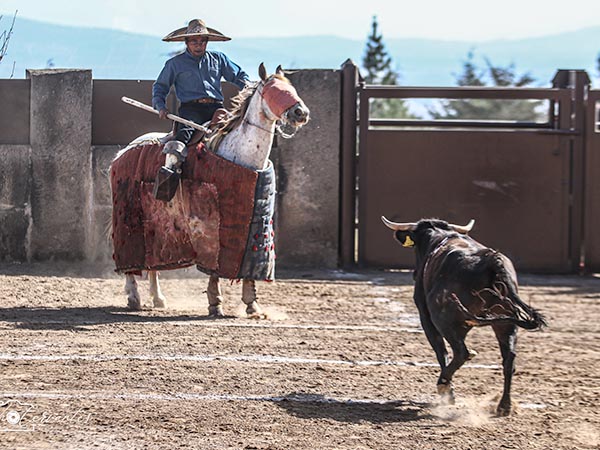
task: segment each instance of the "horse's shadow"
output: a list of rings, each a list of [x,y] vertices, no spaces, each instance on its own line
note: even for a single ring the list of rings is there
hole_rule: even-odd
[[[149,314],[149,311],[132,311],[123,307],[106,306],[108,307],[72,307],[62,308],[28,307],[0,308],[0,321],[14,323],[17,329],[88,331],[90,326],[119,323],[153,323],[220,320],[209,316],[183,314],[179,315],[161,315]],[[233,319],[237,316],[225,316],[224,319]]]
[[[277,405],[292,415],[304,419],[330,419],[339,422],[355,423],[368,422],[377,424],[386,423],[409,422],[432,418],[428,410],[432,405],[428,403],[405,400],[384,401],[354,400],[339,400],[326,397],[320,394],[311,394],[303,392],[295,392],[285,396]]]

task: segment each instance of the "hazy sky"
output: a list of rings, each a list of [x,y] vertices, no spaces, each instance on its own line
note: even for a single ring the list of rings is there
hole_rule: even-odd
[[[159,36],[163,36],[174,29],[186,25],[191,18],[202,18],[210,26],[233,38],[266,36],[271,37],[327,34],[362,40],[369,34],[371,17],[377,15],[384,38],[409,37],[472,41],[519,38],[552,34],[600,25],[600,0],[507,0],[490,2],[485,0],[281,0],[233,0],[218,2],[198,1],[195,9],[192,1],[168,2],[158,0],[0,0],[0,11],[4,16],[0,25],[0,30],[5,28],[16,9],[18,16],[58,24],[110,28]]]

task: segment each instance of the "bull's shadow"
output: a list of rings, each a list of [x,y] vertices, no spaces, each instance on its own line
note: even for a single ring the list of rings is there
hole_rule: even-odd
[[[38,330],[55,330],[88,331],[88,326],[121,323],[151,323],[220,320],[204,315],[177,314],[176,310],[172,315],[151,315],[144,311],[132,311],[124,307],[105,306],[107,307],[71,307],[63,308],[29,307],[0,308],[0,321],[16,324],[16,328]],[[234,316],[226,316],[225,318],[237,318]]]
[[[326,397],[320,394],[312,394],[304,392],[295,392],[287,395],[280,401],[276,403],[278,407],[284,409],[293,416],[304,419],[330,419],[340,422],[354,423],[367,422],[379,424],[384,423],[410,422],[429,419],[432,417],[428,411],[432,404],[405,400],[397,400],[384,402],[361,400],[339,400]]]

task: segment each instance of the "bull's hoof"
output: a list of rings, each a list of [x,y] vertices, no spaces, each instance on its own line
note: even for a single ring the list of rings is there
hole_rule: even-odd
[[[254,301],[248,304],[247,303],[246,312],[248,318],[257,319],[265,319],[267,315],[263,313],[257,301]]]
[[[220,305],[212,306],[212,305],[208,307],[209,317],[216,318],[221,318],[225,317],[222,306]]]
[[[128,309],[132,310],[133,311],[141,311],[142,307],[140,299],[135,297],[129,296],[128,299]]]
[[[453,387],[451,383],[445,384],[438,384],[437,387],[438,393],[441,397],[442,403],[448,405],[454,405],[455,403],[454,391]]]
[[[501,401],[496,410],[496,413],[497,417],[506,417],[510,415],[512,410],[512,405],[510,401],[505,402]]]

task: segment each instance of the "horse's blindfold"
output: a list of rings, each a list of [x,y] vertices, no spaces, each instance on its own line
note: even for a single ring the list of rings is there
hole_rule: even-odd
[[[277,118],[281,118],[286,111],[301,101],[294,87],[290,84],[276,78],[274,78],[265,84],[262,91],[262,95],[270,109],[275,115]]]

